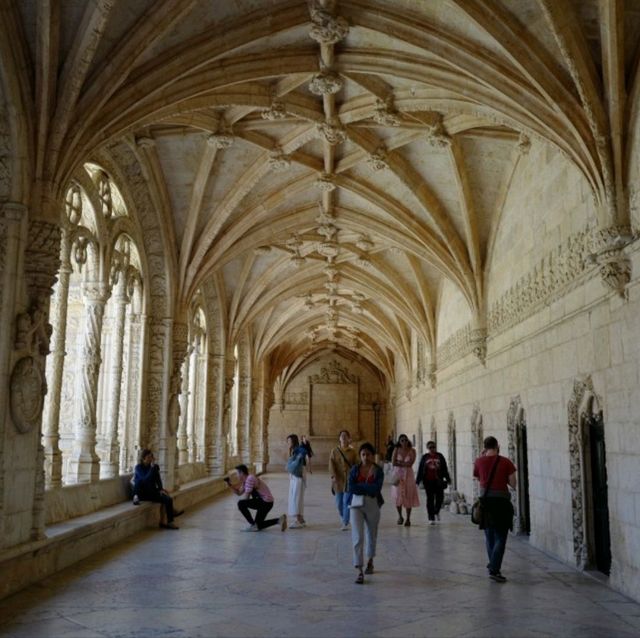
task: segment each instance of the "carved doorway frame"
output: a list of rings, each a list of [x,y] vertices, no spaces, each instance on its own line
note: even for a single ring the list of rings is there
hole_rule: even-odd
[[[511,494],[514,511],[514,533],[521,535],[529,535],[531,530],[529,481],[528,468],[528,447],[526,415],[519,395],[512,398],[507,415],[508,449],[509,458],[516,463],[517,471],[517,490]]]
[[[450,412],[448,416],[447,433],[448,431],[448,461],[449,471],[453,481],[453,489],[457,490],[458,485],[457,476],[457,457],[456,424],[453,412]]]
[[[589,427],[591,419],[603,419],[602,401],[595,391],[591,377],[575,380],[571,397],[568,406],[569,447],[572,502],[573,548],[576,567],[585,570],[596,569],[596,556],[591,468],[591,447]]]

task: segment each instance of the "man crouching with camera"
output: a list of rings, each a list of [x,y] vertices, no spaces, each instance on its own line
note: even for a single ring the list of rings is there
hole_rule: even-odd
[[[247,465],[241,464],[235,467],[238,477],[237,485],[232,485],[228,477],[223,478],[227,486],[240,496],[237,507],[250,525],[243,530],[249,532],[257,532],[269,527],[279,524],[282,532],[287,529],[287,518],[284,514],[277,518],[265,520],[267,515],[273,507],[274,499],[268,487],[265,482],[253,474],[249,474]],[[256,510],[254,519],[249,510]]]

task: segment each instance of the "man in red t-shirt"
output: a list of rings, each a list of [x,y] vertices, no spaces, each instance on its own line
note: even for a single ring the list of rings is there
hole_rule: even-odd
[[[480,526],[485,532],[486,547],[489,560],[487,567],[489,571],[489,577],[496,582],[506,582],[506,578],[501,573],[501,566],[506,546],[508,531],[512,528],[513,514],[513,509],[510,498],[509,487],[516,488],[516,466],[507,458],[499,455],[499,447],[497,439],[493,435],[484,439],[484,454],[475,460],[473,475],[480,483],[480,492],[483,503],[484,521]]]

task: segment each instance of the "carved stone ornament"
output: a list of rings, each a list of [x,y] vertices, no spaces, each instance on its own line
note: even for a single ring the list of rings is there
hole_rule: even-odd
[[[41,417],[46,386],[44,378],[36,361],[31,357],[27,356],[20,359],[15,365],[11,374],[10,383],[10,406],[11,418],[19,433],[27,433],[37,426]]]
[[[372,170],[376,171],[385,170],[388,166],[388,162],[386,150],[382,148],[379,148],[367,158],[367,162],[372,169]]]
[[[349,373],[349,370],[345,367],[341,365],[339,361],[333,360],[325,367],[321,368],[320,374],[313,375],[309,377],[309,382],[319,384],[352,384],[357,383],[357,376]]]
[[[236,138],[232,134],[228,133],[216,133],[208,136],[207,143],[219,150],[229,149],[233,144]]]
[[[372,117],[374,121],[383,126],[392,127],[398,126],[400,123],[400,117],[397,111],[392,107],[392,100],[385,101],[377,99],[374,113]]]
[[[344,127],[338,122],[334,122],[330,123],[326,122],[317,125],[318,132],[330,145],[334,146],[345,141],[347,136]]]
[[[451,138],[443,126],[442,115],[438,113],[433,123],[427,129],[427,142],[432,146],[438,148],[445,148],[451,145]]]
[[[333,176],[326,173],[324,173],[316,180],[315,184],[318,189],[323,192],[330,192],[336,189],[336,185],[333,180]]]
[[[269,108],[262,111],[261,114],[262,119],[269,121],[274,121],[284,119],[287,117],[287,112],[283,103],[279,101],[274,100]]]
[[[334,44],[342,40],[348,35],[349,29],[349,25],[346,19],[342,17],[336,17],[327,11],[317,2],[313,2],[310,7],[310,14],[313,25],[309,34],[312,39],[321,44]]]
[[[486,362],[487,346],[487,337],[485,329],[473,329],[470,336],[471,340],[472,352],[480,361],[484,366]]]
[[[526,156],[529,152],[531,147],[531,142],[528,136],[521,132],[518,141],[518,150],[522,156]]]
[[[282,172],[287,170],[291,165],[291,158],[278,149],[270,151],[268,162],[269,168],[274,171],[278,172]]]
[[[624,247],[633,241],[634,235],[628,227],[619,227],[615,226],[594,231],[590,239],[590,253],[587,259],[589,263],[598,265],[601,278],[605,286],[622,297],[626,299],[626,288],[631,278],[631,261],[623,252]]]
[[[336,72],[325,70],[314,75],[309,84],[309,89],[313,94],[321,96],[336,94],[343,88],[343,80]]]
[[[317,251],[323,256],[329,258],[334,258],[338,255],[340,251],[339,244],[334,241],[325,241],[323,242],[319,242],[317,246]]]

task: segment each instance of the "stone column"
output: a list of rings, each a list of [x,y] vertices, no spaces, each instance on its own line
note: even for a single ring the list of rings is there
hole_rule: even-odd
[[[231,432],[231,414],[232,394],[234,383],[235,361],[232,356],[231,358],[225,357],[224,370],[224,387],[223,402],[222,427],[225,439],[225,456],[227,460],[230,453],[229,448],[233,449],[233,444],[230,440]]]
[[[208,385],[207,374],[207,362],[208,360],[205,334],[201,334],[199,338],[199,343],[197,364],[198,378],[198,388],[196,409],[194,449],[194,461],[204,462],[206,459],[206,429],[207,407],[207,389]]]
[[[191,350],[189,358],[189,374],[190,384],[188,385],[189,407],[187,417],[188,441],[188,461],[192,463],[196,462],[198,449],[197,436],[197,429],[196,425],[199,411],[199,402],[200,398],[199,394],[200,372],[200,352],[199,337],[197,336]]]
[[[85,308],[82,354],[78,379],[76,409],[74,414],[75,436],[69,467],[69,483],[96,482],[99,477],[99,458],[96,452],[96,409],[99,373],[101,362],[101,333],[105,306],[109,293],[107,285],[100,282],[83,284],[83,292]]]
[[[211,353],[208,358],[207,391],[207,421],[205,435],[206,457],[206,463],[208,474],[215,477],[223,475],[226,469],[226,448],[225,433],[223,424],[224,402],[224,355]]]
[[[167,426],[167,436],[165,440],[167,462],[173,466],[167,470],[173,477],[173,488],[179,487],[179,479],[176,471],[179,460],[176,434],[180,417],[180,406],[179,401],[182,390],[182,369],[188,350],[188,328],[186,323],[175,321],[173,325],[172,356],[172,372],[170,380]]]
[[[179,422],[177,436],[178,460],[178,465],[182,465],[189,462],[189,442],[188,425],[191,409],[192,399],[190,390],[191,388],[192,368],[191,364],[193,348],[191,344],[187,347],[186,360],[183,366],[184,375],[181,383],[182,389],[179,400],[180,410]]]
[[[60,230],[58,225],[38,220],[31,220],[29,226],[24,268],[29,304],[27,311],[16,318],[16,335],[15,348],[18,358],[13,368],[9,389],[12,421],[22,435],[30,434],[35,453],[33,493],[31,540],[45,538],[44,529],[45,516],[44,505],[44,448],[41,441],[42,431],[42,411],[46,389],[45,372],[45,359],[49,351],[49,341],[51,334],[51,326],[48,321],[50,299],[60,263]],[[26,439],[23,447],[30,446],[30,441]],[[18,493],[16,498],[24,498]]]
[[[53,334],[53,347],[50,364],[47,376],[48,392],[48,408],[45,412],[45,417],[43,425],[43,439],[45,458],[45,484],[47,488],[54,488],[62,485],[62,455],[59,445],[59,430],[60,408],[64,361],[66,353],[67,315],[70,276],[72,272],[70,257],[71,245],[69,229],[62,227],[61,232],[60,265],[56,307],[53,321],[56,328]]]
[[[120,454],[119,425],[121,391],[123,371],[123,355],[126,309],[130,300],[127,294],[125,277],[122,273],[116,288],[116,293],[113,299],[115,306],[111,353],[107,375],[109,382],[110,397],[108,397],[106,426],[104,434],[104,445],[100,462],[100,478],[111,478],[119,475],[119,458]]]

